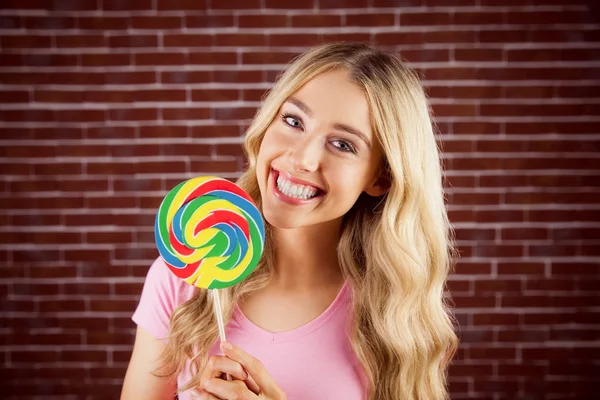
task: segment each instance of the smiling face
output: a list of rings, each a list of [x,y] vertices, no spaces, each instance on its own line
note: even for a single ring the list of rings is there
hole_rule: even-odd
[[[276,117],[266,131],[258,154],[256,171],[262,199],[264,217],[271,225],[281,228],[293,228],[320,224],[331,221],[339,221],[354,204],[363,191],[375,197],[386,192],[377,178],[382,155],[371,128],[368,102],[360,87],[349,80],[346,71],[334,70],[316,76],[285,101]]]

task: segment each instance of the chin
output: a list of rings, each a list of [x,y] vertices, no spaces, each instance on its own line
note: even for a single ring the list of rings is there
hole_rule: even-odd
[[[280,215],[273,215],[267,211],[263,211],[263,217],[268,224],[273,227],[280,229],[292,229],[298,227],[298,225],[294,223],[294,221],[287,217]]]

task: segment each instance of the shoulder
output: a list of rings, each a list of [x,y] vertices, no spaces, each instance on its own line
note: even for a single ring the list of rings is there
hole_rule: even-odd
[[[168,299],[173,309],[191,298],[196,294],[198,289],[175,276],[175,275],[160,256],[154,260],[149,269],[144,284],[144,291],[147,287],[164,300]]]
[[[155,337],[160,338],[164,338],[167,336],[170,318],[172,313],[177,307],[193,297],[197,293],[198,289],[181,280],[174,275],[161,257],[158,257],[151,265],[147,273],[138,305],[132,318],[137,324],[145,329]]]

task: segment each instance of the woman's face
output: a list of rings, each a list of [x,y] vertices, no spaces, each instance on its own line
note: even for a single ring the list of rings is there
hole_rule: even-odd
[[[257,159],[257,177],[261,193],[264,217],[271,225],[281,228],[293,228],[313,225],[340,219],[353,205],[362,192],[377,196],[383,194],[384,190],[377,179],[382,154],[372,131],[367,100],[360,87],[348,80],[346,71],[336,70],[316,76],[285,101],[276,117],[265,133]]]

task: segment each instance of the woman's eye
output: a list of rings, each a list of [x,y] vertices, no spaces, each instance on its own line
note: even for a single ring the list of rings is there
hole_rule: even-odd
[[[299,119],[296,117],[292,115],[283,114],[282,117],[285,123],[291,127],[295,128],[299,128],[301,127],[301,123]]]
[[[356,153],[356,151],[354,147],[350,144],[344,141],[340,140],[336,140],[332,143],[334,143],[334,146],[342,151],[347,152]]]

